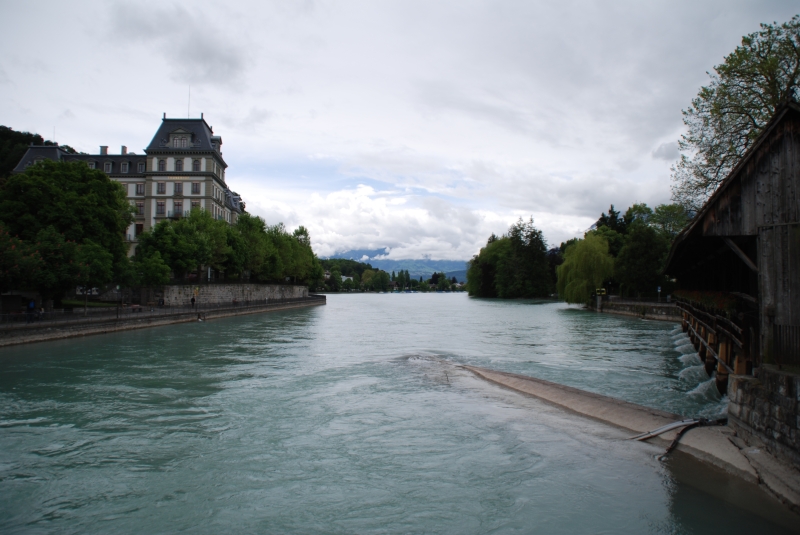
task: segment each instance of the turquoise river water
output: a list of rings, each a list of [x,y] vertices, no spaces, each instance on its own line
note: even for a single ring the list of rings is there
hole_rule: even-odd
[[[632,533],[792,533],[800,525],[797,518],[758,489],[680,454],[659,462],[660,446],[626,440],[626,433],[479,380],[456,365],[466,363],[530,375],[686,415],[723,415],[726,400],[717,395],[677,325],[597,314],[553,302],[480,300],[461,294],[362,294],[329,296],[325,306],[0,349],[0,533]]]

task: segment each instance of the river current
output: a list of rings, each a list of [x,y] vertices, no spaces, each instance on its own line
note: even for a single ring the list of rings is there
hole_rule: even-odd
[[[560,303],[471,299],[463,294],[331,294],[324,306],[0,349],[0,532],[7,533],[486,533],[792,533],[797,518],[758,489],[678,453],[662,463],[660,446],[624,440],[628,434],[479,380],[456,365],[471,364],[542,378],[688,416],[724,414],[727,399],[720,397],[676,324],[596,314]]]

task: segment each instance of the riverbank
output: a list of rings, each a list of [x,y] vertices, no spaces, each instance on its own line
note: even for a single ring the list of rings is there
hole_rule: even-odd
[[[282,302],[243,306],[230,306],[206,309],[185,309],[172,313],[159,311],[155,315],[145,312],[130,314],[120,317],[114,316],[106,318],[100,317],[78,317],[74,319],[50,324],[46,323],[36,323],[7,325],[0,329],[0,347],[109,333],[154,327],[188,322],[205,321],[243,315],[255,314],[313,306],[326,305],[326,296],[311,296],[306,298]]]
[[[800,514],[800,474],[772,457],[764,450],[747,446],[730,427],[702,427],[691,430],[683,436],[677,449],[747,481],[765,486],[770,492],[794,511]],[[531,377],[472,366],[462,366],[477,376],[490,382],[540,399],[578,414],[631,431],[635,434],[647,432],[683,419],[681,416],[547,381]],[[666,446],[671,443],[677,433],[676,429],[649,441]]]

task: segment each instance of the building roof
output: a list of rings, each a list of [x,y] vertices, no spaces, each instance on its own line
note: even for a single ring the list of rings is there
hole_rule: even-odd
[[[57,145],[48,146],[40,145],[31,145],[28,149],[23,157],[12,172],[15,173],[20,173],[25,171],[26,167],[33,164],[37,161],[46,159],[49,160],[59,161],[69,154],[63,150]]]
[[[703,223],[714,210],[719,201],[725,197],[734,186],[740,184],[743,177],[743,170],[753,158],[757,155],[764,144],[771,136],[775,130],[787,117],[800,115],[800,104],[793,99],[789,99],[778,108],[759,136],[695,216],[687,227],[681,231],[675,239],[666,262],[665,273],[671,273],[681,251],[685,246],[690,237],[703,235],[704,227]]]
[[[199,152],[213,152],[217,154],[222,162],[223,166],[227,167],[221,155],[221,137],[214,135],[212,129],[202,117],[198,119],[183,119],[162,117],[162,122],[152,140],[145,150],[146,154],[152,153],[184,151],[188,153]],[[169,146],[170,134],[182,133],[190,135],[189,144],[184,148],[175,148]]]

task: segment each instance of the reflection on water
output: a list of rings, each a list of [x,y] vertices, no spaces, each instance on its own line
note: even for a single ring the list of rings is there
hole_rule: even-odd
[[[628,433],[584,419],[479,380],[451,364],[470,363],[540,377],[688,415],[720,413],[725,404],[713,388],[704,390],[708,377],[688,377],[685,338],[674,325],[593,314],[559,304],[468,299],[464,294],[330,295],[327,306],[19,347],[0,352],[0,532],[113,532],[374,532],[709,533],[708,517],[725,510],[725,533],[784,532],[783,509],[744,508],[716,490],[736,487],[735,498],[757,504],[765,498],[758,489],[728,483],[697,489],[701,467],[658,463],[659,447],[624,440]],[[758,515],[768,510],[773,523]]]

